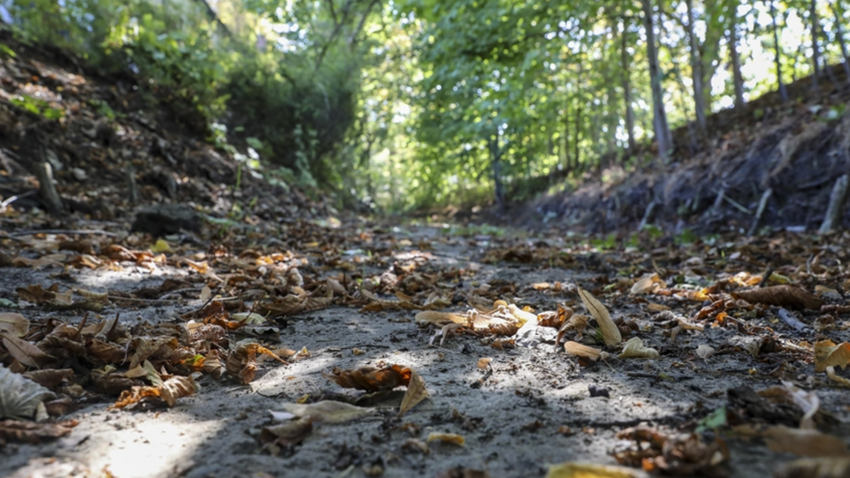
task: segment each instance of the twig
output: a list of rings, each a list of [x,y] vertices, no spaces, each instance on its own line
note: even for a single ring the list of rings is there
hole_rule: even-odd
[[[744,213],[749,215],[753,215],[753,211],[745,207],[732,199],[727,195],[724,195],[722,198],[728,202],[737,209]]]
[[[128,301],[137,302],[156,303],[165,302],[169,303],[174,302],[178,302],[180,299],[156,299],[136,298],[132,298],[117,296],[108,296],[109,301]]]

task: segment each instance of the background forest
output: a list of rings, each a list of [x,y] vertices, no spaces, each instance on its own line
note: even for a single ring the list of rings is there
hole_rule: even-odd
[[[816,84],[837,81],[828,65],[846,61],[847,3],[839,1],[641,0],[578,1],[434,0],[6,0],[0,3],[3,22],[23,41],[66,47],[105,73],[133,75],[151,84],[151,101],[176,102],[186,108],[184,123],[203,131],[209,141],[233,154],[256,174],[332,196],[340,206],[365,205],[387,212],[454,204],[506,203],[549,187],[570,188],[589,170],[622,175],[650,161],[668,164],[688,156],[688,148],[673,149],[671,128],[686,127],[691,152],[707,138],[707,116],[725,108],[741,108],[746,102],[774,89],[786,96],[785,85],[810,74]],[[36,107],[38,98],[22,97],[16,100],[24,107]]]

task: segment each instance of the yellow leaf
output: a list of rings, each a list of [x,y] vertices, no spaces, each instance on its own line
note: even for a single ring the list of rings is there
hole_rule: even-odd
[[[569,341],[564,344],[564,348],[567,353],[574,355],[588,358],[595,362],[601,355],[602,351],[598,349],[591,347],[572,341]]]
[[[173,251],[170,246],[166,241],[162,239],[158,239],[155,244],[150,248],[151,252],[159,254],[160,253],[172,253]]]
[[[433,432],[428,435],[427,440],[428,442],[435,441],[441,441],[459,446],[464,446],[465,442],[465,438],[460,435],[448,433]]]
[[[815,371],[820,372],[825,371],[829,366],[844,368],[850,363],[850,343],[846,342],[837,345],[829,339],[824,341],[817,342],[814,347]]]
[[[591,463],[567,462],[556,465],[550,465],[546,478],[643,478],[647,476],[645,472],[625,467],[593,464]]]
[[[581,288],[577,288],[580,297],[584,305],[599,324],[605,344],[609,346],[615,346],[620,344],[622,340],[620,332],[616,325],[611,318],[609,312],[606,307],[591,294]]]

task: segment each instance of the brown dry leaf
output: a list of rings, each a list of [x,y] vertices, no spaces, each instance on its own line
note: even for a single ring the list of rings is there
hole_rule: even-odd
[[[465,438],[462,436],[457,434],[436,432],[431,432],[427,438],[427,442],[438,441],[455,445],[460,446],[465,446]]]
[[[569,341],[564,344],[564,348],[567,353],[578,356],[588,358],[593,361],[595,361],[600,358],[602,351],[598,349],[591,347],[573,341]]]
[[[75,374],[72,369],[51,369],[47,370],[39,370],[28,372],[23,374],[24,377],[45,387],[52,390],[65,382],[70,381],[74,378]]]
[[[45,400],[56,397],[48,389],[37,383],[11,371],[0,364],[0,418],[25,419],[32,419],[39,405]]]
[[[30,322],[23,315],[15,313],[0,313],[0,333],[6,332],[9,336],[20,337],[26,335],[29,330]]]
[[[630,294],[635,295],[639,295],[653,292],[654,291],[659,288],[663,288],[664,283],[656,272],[645,276],[633,284],[630,290]]]
[[[790,285],[778,285],[754,289],[747,291],[730,293],[734,299],[742,299],[753,304],[758,303],[769,305],[799,309],[819,310],[825,301],[806,291]]]
[[[763,431],[762,435],[769,449],[776,452],[787,452],[802,456],[819,457],[845,457],[850,456],[850,450],[843,440],[835,436],[825,434],[813,429],[799,429],[782,426],[772,426]]]
[[[576,462],[567,462],[555,465],[550,465],[545,478],[644,478],[648,475],[642,471],[626,467]]]
[[[130,390],[125,390],[114,404],[108,408],[109,410],[120,409],[139,402],[145,398],[158,398],[162,400],[170,407],[175,406],[177,398],[193,395],[196,391],[196,387],[191,378],[178,376],[169,379],[159,386],[135,386]]]
[[[239,377],[243,384],[251,383],[258,369],[256,361],[257,354],[265,354],[277,360],[282,363],[289,364],[269,350],[255,343],[241,345],[231,352],[226,361],[226,369],[227,373],[233,376]]]
[[[39,284],[33,284],[26,287],[17,288],[16,291],[21,299],[34,304],[39,305],[54,299],[57,291],[58,293],[58,286],[55,284],[46,290]]]
[[[102,292],[96,292],[85,289],[77,288],[73,291],[81,296],[91,300],[103,302],[108,302],[108,291]]]
[[[433,311],[423,311],[416,314],[415,321],[419,326],[432,325],[441,326],[452,323],[457,324],[464,324],[468,322],[467,316],[453,313]]]
[[[837,345],[829,339],[824,341],[817,342],[814,347],[815,371],[820,372],[824,371],[830,366],[843,368],[850,364],[850,342],[845,342]]]
[[[429,396],[426,386],[420,375],[416,371],[411,371],[411,375],[407,391],[402,401],[398,415],[399,417],[414,407],[423,400]]]
[[[29,367],[41,368],[46,364],[55,359],[31,343],[22,339],[2,333],[0,333],[0,340],[6,348],[11,356],[18,360],[22,364]]]
[[[268,427],[263,427],[261,433],[261,441],[266,444],[273,444],[281,446],[292,445],[299,443],[312,433],[313,423],[311,416],[306,416],[280,425]]]
[[[408,368],[404,368],[398,365],[393,365],[381,369],[377,369],[373,367],[364,367],[354,370],[345,370],[338,368],[334,368],[330,374],[321,373],[324,377],[335,382],[343,388],[353,388],[373,392],[385,390],[391,390],[399,386],[408,386],[411,380],[412,370]]]
[[[487,369],[490,365],[491,360],[492,362],[492,358],[480,358],[477,363],[477,367],[482,370]]]
[[[609,312],[606,307],[588,292],[579,287],[577,288],[580,298],[587,309],[596,320],[600,327],[605,344],[609,346],[615,346],[620,344],[622,340],[621,334],[618,328],[611,318]]]
[[[357,419],[374,414],[376,410],[372,408],[365,408],[338,401],[327,400],[309,404],[285,403],[282,408],[296,417],[306,417],[317,423],[321,422],[326,423],[342,423]]]
[[[774,478],[847,478],[850,474],[850,457],[837,458],[832,457],[830,458],[811,458],[799,459],[789,463],[780,466],[774,472]]]
[[[71,433],[73,427],[77,426],[79,422],[75,420],[53,423],[36,423],[28,421],[8,420],[0,421],[0,443],[9,442],[16,442],[33,444],[37,444],[62,437]]]
[[[633,337],[625,343],[623,350],[618,356],[618,358],[657,358],[660,356],[659,352],[655,349],[644,346],[642,340],[638,337]]]

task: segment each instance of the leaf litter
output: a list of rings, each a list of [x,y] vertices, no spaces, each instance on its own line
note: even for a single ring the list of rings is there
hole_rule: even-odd
[[[638,245],[602,253],[592,245],[553,234],[538,242],[506,235],[477,250],[462,238],[425,236],[432,254],[415,244],[401,246],[382,225],[359,223],[346,232],[299,218],[296,226],[268,245],[277,232],[233,230],[220,237],[207,230],[203,249],[187,236],[164,239],[139,234],[88,242],[72,236],[34,234],[12,242],[11,265],[31,278],[3,297],[19,307],[0,312],[0,359],[12,388],[0,387],[6,420],[0,426],[4,442],[39,442],[73,434],[75,410],[97,402],[120,413],[196,406],[223,387],[253,387],[275,376],[277,393],[288,398],[274,407],[276,423],[255,412],[254,452],[290,458],[351,423],[373,428],[372,445],[347,438],[336,459],[339,464],[370,461],[365,450],[392,450],[421,467],[455,473],[438,459],[458,444],[467,449],[484,449],[508,410],[480,411],[476,401],[510,393],[494,403],[525,408],[511,433],[562,445],[579,440],[604,443],[610,455],[587,453],[599,463],[560,465],[549,469],[553,476],[639,476],[643,473],[724,474],[738,467],[730,442],[827,461],[802,461],[774,467],[789,477],[806,469],[841,470],[843,453],[836,430],[849,411],[839,405],[846,396],[850,307],[842,300],[849,285],[839,248],[813,262],[812,246],[789,234],[769,240],[736,238],[657,248],[649,236],[639,236]],[[90,273],[128,274],[141,272],[166,276],[137,286],[89,287],[69,280]],[[365,328],[392,323],[392,332],[371,342],[346,341],[349,319]],[[630,410],[616,419],[594,418],[588,400],[603,404],[625,396]],[[151,310],[164,305],[171,309],[157,320],[128,320],[136,307]],[[290,371],[319,357],[335,359],[306,377]],[[293,324],[313,328],[326,339],[336,337],[340,345],[313,341],[310,333],[293,333]],[[588,386],[573,390],[570,379],[607,391],[587,398]],[[469,260],[446,262],[434,254],[441,250]],[[666,407],[672,392],[690,405]],[[540,412],[546,403],[559,403],[557,413]],[[328,313],[339,322],[309,322]],[[405,366],[398,364],[390,352],[403,353]],[[751,395],[739,387],[752,383]],[[423,361],[410,361],[410,350]]]

